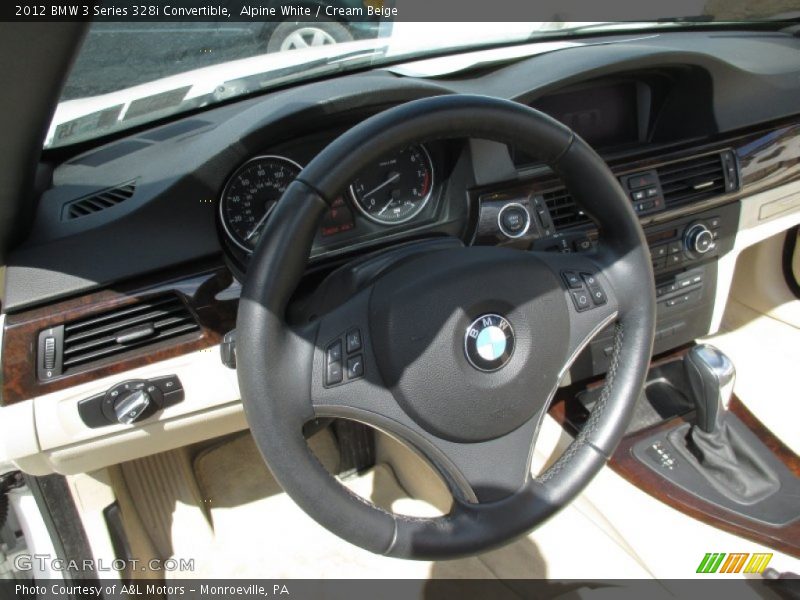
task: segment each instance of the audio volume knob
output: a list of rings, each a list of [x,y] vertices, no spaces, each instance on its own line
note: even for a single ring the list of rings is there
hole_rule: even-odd
[[[114,407],[114,413],[117,421],[122,424],[130,424],[136,421],[151,405],[152,399],[149,393],[143,389],[139,389],[124,396],[115,402]]]
[[[697,256],[706,254],[714,248],[715,244],[712,232],[703,224],[698,223],[691,226],[686,232],[684,238],[687,251],[691,254]]]

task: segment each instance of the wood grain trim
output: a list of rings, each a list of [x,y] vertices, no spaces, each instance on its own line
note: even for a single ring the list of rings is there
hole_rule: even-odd
[[[800,137],[800,119],[795,116],[787,120],[767,125],[760,125],[733,132],[711,136],[703,140],[692,140],[673,145],[645,150],[633,150],[624,154],[603,157],[616,176],[653,169],[669,163],[687,159],[700,155],[734,149],[739,166],[740,187],[738,191],[719,195],[709,199],[641,217],[643,224],[668,220],[738,200],[800,179],[800,155],[797,151],[797,141]],[[470,193],[475,199],[486,192],[541,193],[563,187],[563,181],[556,175],[535,173],[509,183],[506,188],[500,189],[496,183],[482,187],[473,188]]]
[[[199,263],[161,273],[113,288],[106,288],[45,306],[7,316],[3,332],[2,389],[2,404],[7,405],[156,362],[216,345],[226,332],[234,328],[237,299],[221,300],[217,296],[234,282],[228,269],[217,261],[213,263]],[[175,293],[184,300],[195,316],[200,326],[198,331],[125,353],[67,373],[51,381],[39,382],[36,376],[36,348],[38,335],[41,330],[109,310],[120,308],[165,292]]]
[[[633,456],[633,448],[637,443],[655,433],[672,429],[686,422],[682,417],[676,417],[649,428],[625,436],[609,462],[609,466],[626,480],[651,496],[689,516],[720,529],[778,550],[794,557],[800,558],[800,519],[782,527],[772,527],[752,521],[694,496],[655,473]],[[800,457],[777,438],[734,395],[728,408],[796,475],[800,477]],[[563,390],[550,410],[550,415],[572,434],[576,433],[568,418],[577,389],[570,387]]]

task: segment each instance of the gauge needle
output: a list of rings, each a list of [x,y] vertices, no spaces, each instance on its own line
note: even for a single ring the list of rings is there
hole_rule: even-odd
[[[394,196],[389,201],[378,213],[378,215],[382,215],[392,204],[395,200]]]
[[[395,173],[386,180],[368,192],[362,195],[362,199],[366,198],[396,180],[400,177],[400,173]]]
[[[268,208],[264,215],[255,226],[251,232],[245,237],[245,241],[249,241],[258,231],[264,223],[271,213],[277,204],[277,201]]]

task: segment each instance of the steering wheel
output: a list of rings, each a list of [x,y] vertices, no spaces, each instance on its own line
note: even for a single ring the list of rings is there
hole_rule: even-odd
[[[382,112],[353,127],[320,152],[290,185],[276,207],[250,263],[239,306],[237,326],[237,368],[242,400],[253,437],[276,480],[301,508],[326,528],[361,548],[393,557],[435,560],[474,554],[502,544],[533,529],[574,499],[604,465],[621,439],[645,380],[654,339],[655,299],[651,262],[643,232],[631,203],[602,159],[570,129],[538,111],[510,101],[481,96],[455,95],[417,100]],[[459,247],[420,253],[407,258],[346,301],[306,325],[289,325],[286,318],[287,305],[304,273],[318,223],[331,203],[374,158],[412,144],[440,138],[481,138],[509,144],[548,163],[559,174],[576,200],[600,227],[598,249],[591,254],[536,253],[495,247]],[[421,519],[388,513],[348,491],[313,456],[303,436],[303,424],[320,417],[338,417],[360,421],[402,440],[431,463],[447,483],[455,499],[449,515]],[[561,457],[537,478],[530,475],[532,450],[541,423],[561,377],[593,336],[613,322],[615,335],[607,383],[586,424]]]

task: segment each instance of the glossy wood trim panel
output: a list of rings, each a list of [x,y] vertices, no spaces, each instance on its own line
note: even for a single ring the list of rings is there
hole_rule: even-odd
[[[107,288],[15,314],[7,315],[3,332],[2,373],[2,403],[7,405],[149,364],[216,345],[224,334],[234,328],[238,295],[224,294],[235,282],[229,270],[218,261],[195,264],[160,273],[115,287]],[[135,303],[169,291],[181,297],[193,313],[200,326],[199,330],[124,353],[83,368],[79,367],[50,381],[38,381],[36,374],[36,350],[39,331],[44,329]]]
[[[669,220],[739,200],[745,197],[800,179],[800,115],[790,119],[770,124],[764,124],[699,140],[691,140],[675,144],[638,149],[603,157],[616,176],[653,169],[661,165],[699,155],[726,150],[734,150],[739,167],[740,187],[738,191],[717,196],[673,209],[642,216],[641,221],[644,226]],[[488,186],[475,188],[469,193],[476,198],[485,193],[541,193],[564,186],[562,181],[551,171],[538,166],[522,168],[520,180],[510,182],[505,186],[494,183]],[[576,231],[586,226],[577,226]]]
[[[705,501],[685,491],[657,474],[642,463],[633,454],[634,445],[658,432],[674,429],[688,421],[681,417],[676,417],[625,436],[609,462],[610,467],[633,485],[657,499],[679,511],[702,522],[793,556],[800,558],[800,519],[782,527],[773,527],[750,520],[718,506]],[[728,407],[795,475],[800,476],[800,458],[776,437],[734,395]],[[550,410],[551,416],[573,435],[577,432],[571,424],[570,412],[577,410],[573,405],[576,392],[581,389],[572,387],[562,389]],[[676,355],[672,355],[666,360],[672,360]]]

